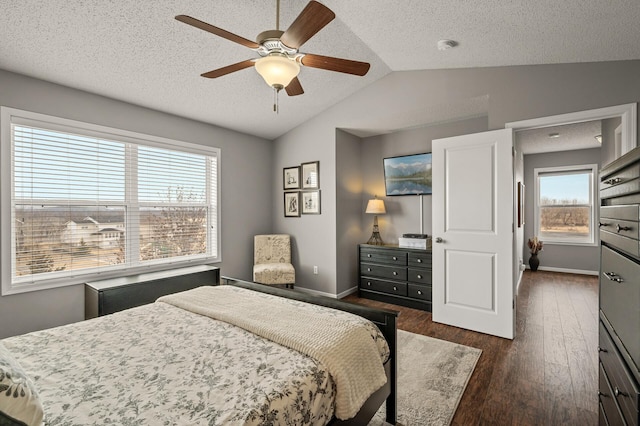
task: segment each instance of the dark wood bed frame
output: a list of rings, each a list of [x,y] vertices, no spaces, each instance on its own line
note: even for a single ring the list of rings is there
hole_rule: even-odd
[[[385,371],[387,375],[387,383],[372,395],[368,399],[354,418],[346,420],[333,419],[330,425],[366,425],[373,417],[382,404],[386,399],[386,421],[392,425],[396,425],[397,413],[397,334],[396,322],[399,312],[390,310],[371,308],[323,296],[319,296],[293,291],[226,277],[222,277],[221,283],[249,289],[286,298],[349,312],[367,319],[376,324],[381,331],[388,343],[390,350],[390,358],[385,365]]]

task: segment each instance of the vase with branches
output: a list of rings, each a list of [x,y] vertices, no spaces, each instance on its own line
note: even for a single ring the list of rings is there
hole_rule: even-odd
[[[537,236],[535,236],[527,241],[528,246],[530,250],[531,256],[529,259],[529,266],[532,271],[537,271],[539,265],[538,252],[543,251],[543,242],[539,240]]]

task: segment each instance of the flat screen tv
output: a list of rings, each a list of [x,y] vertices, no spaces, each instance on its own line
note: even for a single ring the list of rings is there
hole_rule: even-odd
[[[392,157],[383,159],[386,195],[391,196],[432,194],[432,153],[424,153],[411,155]]]

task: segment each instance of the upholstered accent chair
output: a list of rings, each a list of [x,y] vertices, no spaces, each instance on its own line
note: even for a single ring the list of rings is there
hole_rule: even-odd
[[[257,283],[278,286],[283,286],[287,288],[293,288],[295,283],[295,270],[291,262],[291,251],[290,236],[285,234],[271,234],[267,235],[258,235],[254,236],[254,254],[253,281]]]

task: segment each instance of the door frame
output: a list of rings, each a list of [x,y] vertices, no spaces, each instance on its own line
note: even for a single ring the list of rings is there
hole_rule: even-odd
[[[561,125],[580,123],[589,121],[600,120],[617,117],[621,117],[622,142],[622,154],[626,153],[637,146],[637,103],[632,103],[614,106],[550,116],[505,123],[505,128],[513,128],[514,132]]]
[[[601,120],[617,117],[621,117],[621,122],[620,126],[622,143],[621,150],[621,155],[633,149],[638,146],[637,131],[638,124],[637,119],[637,103],[631,103],[613,106],[556,115],[523,120],[505,123],[505,128],[513,128],[514,134],[520,131],[592,121]],[[514,298],[517,298],[518,290],[521,280],[522,274],[520,274],[514,283]],[[514,251],[514,268],[519,268],[518,257]],[[517,233],[514,232],[514,245],[518,245],[517,238]],[[514,206],[514,218],[517,213],[517,206]],[[524,240],[518,249],[523,250]],[[515,162],[516,160],[514,156],[514,175],[515,177]],[[516,183],[514,178],[514,192]]]

